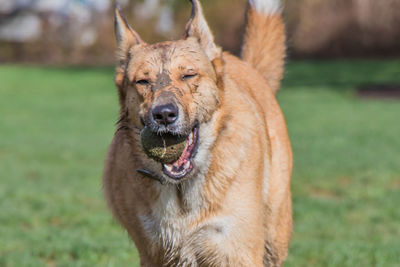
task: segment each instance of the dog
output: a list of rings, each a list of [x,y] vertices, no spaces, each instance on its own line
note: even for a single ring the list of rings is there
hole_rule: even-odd
[[[191,0],[192,12],[181,39],[148,45],[128,24],[118,6],[115,10],[115,30],[118,48],[115,83],[118,88],[120,115],[115,134],[108,152],[103,177],[103,185],[106,199],[115,218],[126,230],[138,249],[141,266],[281,266],[287,255],[292,226],[292,214],[290,184],[292,165],[292,153],[285,120],[275,97],[283,75],[286,49],[285,31],[280,0],[249,0],[241,59],[223,51],[216,45],[198,0]],[[168,134],[187,138],[185,149],[176,162],[161,163],[144,154],[140,135],[145,126],[158,135]]]

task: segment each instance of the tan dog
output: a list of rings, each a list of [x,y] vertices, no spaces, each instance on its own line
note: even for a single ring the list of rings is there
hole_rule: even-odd
[[[221,50],[214,42],[213,37],[204,17],[198,0],[192,0],[193,10],[184,35],[181,40],[150,45],[145,43],[130,27],[117,8],[115,26],[119,50],[116,77],[121,110],[117,130],[108,153],[104,174],[104,190],[109,205],[114,215],[127,231],[138,249],[142,266],[280,266],[286,258],[292,225],[290,181],[292,166],[292,154],[284,118],[274,95],[280,86],[283,70],[285,51],[285,35],[279,0],[249,0],[246,32],[242,53],[242,60]],[[144,126],[160,134],[187,136],[186,149],[175,163],[163,164],[152,159],[144,154],[139,134]]]

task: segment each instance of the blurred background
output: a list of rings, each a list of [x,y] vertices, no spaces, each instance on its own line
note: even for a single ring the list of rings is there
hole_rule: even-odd
[[[112,12],[114,0],[0,0],[0,266],[138,266],[139,262],[134,246],[124,231],[111,217],[102,195],[101,176],[106,149],[112,137],[118,114],[118,100],[113,82],[115,55]],[[278,99],[286,117],[293,147],[295,162],[292,185],[294,209],[294,231],[286,266],[400,266],[400,252],[400,156],[400,0],[284,0],[285,16],[288,35],[288,54],[285,78]],[[188,0],[119,0],[132,27],[149,43],[180,38],[190,13],[190,5]],[[206,16],[219,44],[234,54],[239,54],[243,29],[246,0],[202,0]]]
[[[112,64],[114,59],[114,47],[112,16],[111,10],[113,5],[112,0],[0,0],[0,62],[20,62],[58,64]],[[384,0],[380,1],[368,0],[285,0],[285,14],[289,38],[290,58],[391,57],[400,55],[400,0]],[[182,33],[190,11],[187,1],[181,0],[151,0],[135,1],[124,0],[120,3],[134,28],[149,42],[179,38]],[[244,18],[243,7],[245,0],[220,0],[216,1],[204,0],[205,12],[220,45],[236,54],[240,48]]]

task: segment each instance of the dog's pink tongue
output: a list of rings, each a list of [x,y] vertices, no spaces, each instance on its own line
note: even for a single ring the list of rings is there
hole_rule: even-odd
[[[187,160],[190,155],[189,146],[189,142],[187,142],[183,152],[182,153],[178,160],[172,163],[165,165],[172,167],[179,168],[185,164]]]

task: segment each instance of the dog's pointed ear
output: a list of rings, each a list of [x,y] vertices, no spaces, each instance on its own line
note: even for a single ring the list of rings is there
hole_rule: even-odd
[[[185,33],[183,36],[183,39],[188,39],[186,38],[192,37],[196,38],[200,44],[202,48],[210,60],[211,62],[216,58],[221,56],[221,50],[214,42],[214,38],[212,33],[207,23],[202,10],[199,0],[189,0],[192,4],[192,11],[190,19],[186,26]]]
[[[116,39],[118,47],[120,54],[120,56],[125,55],[129,48],[134,45],[141,44],[145,44],[145,43],[140,37],[129,25],[126,19],[122,13],[119,5],[117,4],[115,7],[115,11],[114,16],[115,22],[114,27]]]

